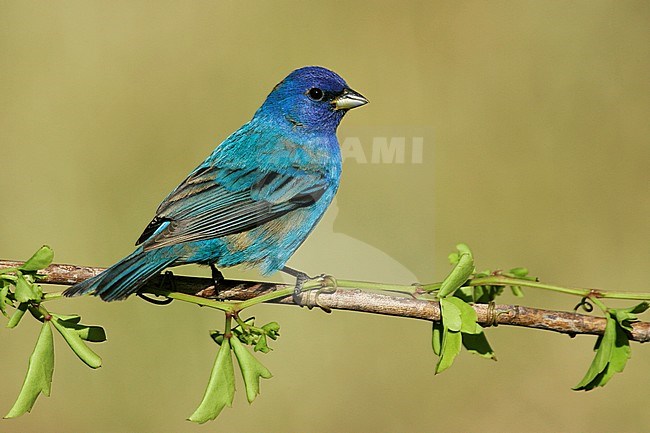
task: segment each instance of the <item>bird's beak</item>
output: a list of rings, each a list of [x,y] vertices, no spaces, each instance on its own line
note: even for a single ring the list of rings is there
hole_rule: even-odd
[[[365,97],[351,89],[345,89],[340,95],[333,99],[334,109],[337,110],[346,110],[358,107],[367,104],[369,101]]]

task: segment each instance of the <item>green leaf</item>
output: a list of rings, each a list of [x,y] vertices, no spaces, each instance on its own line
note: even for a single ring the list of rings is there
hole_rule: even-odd
[[[444,328],[441,322],[434,322],[432,329],[432,346],[433,350],[436,355],[440,356],[442,352],[443,334]]]
[[[462,334],[462,342],[467,351],[485,358],[492,359],[496,360],[496,356],[489,343],[483,331],[477,334]]]
[[[104,329],[99,326],[79,324],[81,317],[77,315],[65,315],[51,314],[65,327],[74,330],[79,336],[83,340],[91,342],[97,342],[97,343],[106,341],[106,334]]]
[[[39,270],[44,269],[49,266],[52,262],[54,257],[54,253],[52,249],[48,246],[44,245],[29,259],[20,267],[20,270],[25,271],[35,271]]]
[[[621,326],[616,326],[616,340],[611,353],[610,360],[598,385],[599,386],[604,386],[613,376],[615,374],[623,371],[628,359],[631,357],[631,350],[628,337],[625,331]]]
[[[620,326],[629,331],[632,331],[631,323],[638,320],[637,315],[646,311],[650,305],[646,302],[643,302],[635,306],[623,309],[610,309],[609,312],[613,316]]]
[[[523,297],[524,295],[523,291],[520,286],[510,286],[512,292],[514,296],[519,297]]]
[[[76,324],[69,322],[63,321],[53,315],[52,323],[62,336],[74,352],[85,364],[94,369],[101,367],[102,363],[101,357],[98,355],[87,346],[82,339],[79,332],[75,328]]]
[[[266,335],[260,335],[254,347],[254,351],[257,352],[267,353],[272,350],[268,345],[267,343],[267,339]]]
[[[13,267],[10,267],[6,268],[0,269],[0,276],[2,276],[4,274],[16,272],[19,269],[14,267]]]
[[[440,358],[436,366],[435,374],[439,374],[451,366],[455,358],[460,353],[462,342],[461,332],[453,332],[445,328],[443,331],[443,340]]]
[[[482,335],[482,329],[477,322],[477,316],[473,307],[458,297],[454,296],[444,298],[440,299],[441,315],[442,322],[433,324],[432,333],[432,346],[434,353],[440,357],[436,366],[435,373],[439,374],[451,366],[455,358],[459,353],[466,335]],[[482,348],[483,352],[493,354],[483,335],[487,349]],[[476,347],[480,340],[477,340]]]
[[[276,322],[270,322],[264,325],[263,325],[261,329],[263,330],[268,337],[274,340],[275,340],[279,337],[280,325]]]
[[[596,345],[596,354],[584,378],[572,389],[577,390],[590,390],[598,386],[604,386],[612,377],[614,373],[622,371],[626,363],[630,356],[630,351],[628,338],[624,330],[618,323],[614,317],[616,313],[612,313],[607,316],[607,322],[604,334],[598,338]]]
[[[253,343],[254,337],[250,331],[242,328],[243,327],[232,328],[232,334],[241,341],[245,344],[249,345]]]
[[[639,314],[644,312],[650,308],[650,303],[649,303],[645,301],[638,304],[637,305],[623,310],[633,314]]]
[[[632,331],[631,323],[637,320],[636,315],[625,311],[616,309],[611,309],[610,312],[618,324],[629,331]]]
[[[438,298],[443,298],[452,294],[465,283],[474,271],[474,264],[472,254],[466,244],[458,244],[457,249],[459,253],[458,261],[450,273],[443,282],[438,293]]]
[[[256,396],[260,393],[259,388],[259,381],[261,377],[267,379],[273,377],[269,370],[265,367],[247,350],[237,338],[231,338],[231,344],[241,370],[245,385],[248,403],[252,403]]]
[[[523,278],[527,276],[529,272],[527,268],[521,267],[517,267],[510,270],[509,273],[513,275],[518,278]]]
[[[454,296],[443,299],[447,303],[453,303],[460,312],[461,324],[460,332],[471,334],[477,334],[482,332],[482,328],[477,323],[478,318],[476,312],[473,307],[459,298]]]
[[[223,342],[224,338],[224,334],[221,332],[217,330],[211,330],[210,332],[209,330],[210,336],[218,345],[221,345]]]
[[[219,349],[204,396],[199,406],[195,411],[188,419],[193,422],[199,423],[203,423],[216,418],[225,406],[231,406],[234,397],[235,389],[235,385],[234,370],[232,361],[230,343],[229,339],[224,339]]]
[[[504,286],[488,285],[482,286],[474,286],[474,303],[488,303],[494,300],[503,293]]]
[[[20,303],[18,307],[14,313],[12,315],[6,326],[11,329],[11,328],[15,328],[17,326],[24,315],[28,308],[28,304],[26,303]]]
[[[62,321],[69,322],[73,324],[77,324],[81,321],[81,316],[77,315],[67,315],[51,314],[55,317]]]
[[[42,393],[46,396],[50,396],[52,378],[54,366],[54,355],[53,338],[51,328],[47,322],[44,322],[41,329],[34,351],[30,357],[28,369],[22,388],[16,401],[11,409],[5,418],[14,418],[30,412],[38,396]]]
[[[39,285],[30,282],[25,278],[26,277],[19,272],[15,283],[16,287],[15,292],[15,297],[17,301],[22,303],[32,301],[40,301],[42,297],[42,291]]]
[[[13,306],[13,302],[7,297],[9,293],[9,285],[7,284],[2,284],[0,290],[0,311],[4,316],[8,318],[10,317],[6,311],[7,306]]]
[[[476,299],[474,297],[476,293],[476,288],[478,287],[468,286],[464,286],[460,288],[455,292],[454,293],[454,297],[457,297],[461,299],[466,302],[476,302]]]
[[[444,298],[440,300],[441,313],[443,326],[449,330],[457,332],[461,330],[462,325],[461,312],[459,308],[451,300]]]
[[[107,337],[104,328],[100,326],[88,325],[79,325],[74,328],[81,339],[85,341],[96,343],[100,343],[106,341]]]

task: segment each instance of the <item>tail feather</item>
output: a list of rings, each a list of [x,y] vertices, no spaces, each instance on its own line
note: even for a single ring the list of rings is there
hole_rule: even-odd
[[[76,296],[91,293],[96,296],[100,296],[102,300],[107,301],[122,300],[135,293],[152,277],[173,263],[173,258],[162,258],[154,251],[144,252],[140,248],[100,274],[73,286],[64,291],[64,296]]]

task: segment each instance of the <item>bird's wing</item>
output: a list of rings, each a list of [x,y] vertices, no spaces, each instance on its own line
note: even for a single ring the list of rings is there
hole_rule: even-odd
[[[155,217],[145,229],[135,245],[143,244],[145,250],[153,249],[185,242],[217,238],[246,231],[280,217],[293,210],[314,204],[323,194],[329,185],[321,173],[290,170],[286,173],[239,168],[219,168],[206,166],[196,170],[164,200],[158,209]]]

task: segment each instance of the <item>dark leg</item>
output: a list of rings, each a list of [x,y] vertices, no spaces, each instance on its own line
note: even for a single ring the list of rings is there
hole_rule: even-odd
[[[225,279],[223,275],[216,267],[212,262],[209,266],[210,266],[212,274],[212,278],[215,289],[225,281]]]
[[[293,295],[293,302],[302,307],[303,305],[301,301],[302,297],[302,290],[304,283],[311,279],[309,276],[303,272],[284,266],[281,271],[292,276],[296,278],[296,282]]]
[[[212,262],[209,266],[210,266],[212,274],[211,276],[213,284],[215,296],[219,297],[221,291],[227,288],[224,284],[226,281],[223,275]]]

